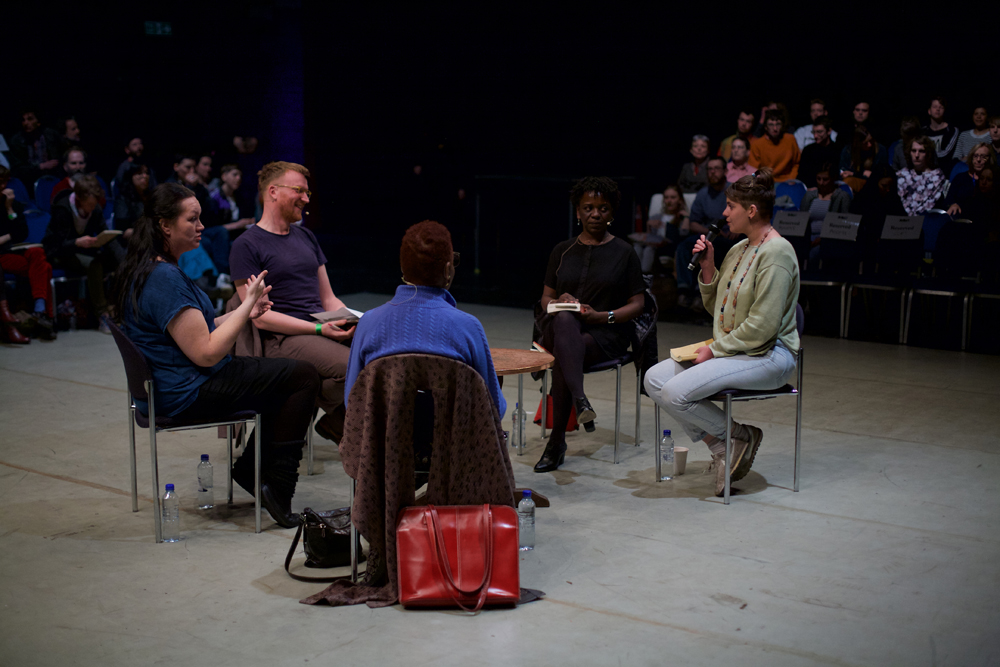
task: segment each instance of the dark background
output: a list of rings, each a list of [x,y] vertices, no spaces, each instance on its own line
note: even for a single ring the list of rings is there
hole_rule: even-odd
[[[275,159],[304,162],[313,172],[309,224],[323,240],[336,292],[391,291],[398,282],[398,243],[405,228],[426,217],[448,225],[463,259],[453,290],[460,299],[525,306],[538,296],[550,247],[569,235],[568,189],[572,179],[592,173],[618,177],[624,198],[611,231],[623,236],[634,228],[634,203],[648,206],[649,196],[675,180],[693,134],[706,133],[714,143],[733,132],[740,107],[759,110],[770,98],[786,102],[794,128],[807,122],[809,99],[823,97],[839,131],[850,131],[853,103],[863,99],[872,105],[871,127],[882,145],[896,140],[901,115],[925,116],[931,93],[948,96],[948,117],[959,129],[968,129],[974,105],[998,111],[994,41],[985,15],[981,34],[967,27],[971,19],[940,6],[932,16],[907,9],[825,4],[818,7],[710,3],[655,8],[581,4],[572,11],[528,5],[434,7],[372,3],[359,6],[313,0],[253,0],[235,3],[50,4],[16,8],[5,20],[7,57],[5,93],[0,100],[0,130],[8,139],[19,130],[19,111],[34,105],[49,124],[65,113],[78,117],[91,164],[109,178],[129,137],[139,135],[159,176],[168,176],[174,151],[216,150],[216,168],[230,156],[233,135],[258,136],[261,146],[247,168]],[[171,36],[146,35],[145,21],[170,22]]]

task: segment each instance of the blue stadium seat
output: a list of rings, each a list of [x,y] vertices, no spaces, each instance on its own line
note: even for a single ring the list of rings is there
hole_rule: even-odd
[[[936,245],[938,234],[945,224],[951,220],[951,216],[945,211],[941,209],[931,209],[924,213],[923,231],[924,243],[924,251],[928,253],[933,252]]]
[[[799,209],[802,200],[806,192],[806,185],[801,181],[793,179],[777,183],[775,193],[776,199],[787,195],[795,205],[795,210]]]
[[[957,175],[969,171],[968,163],[962,161],[955,164],[950,173],[949,180],[953,182]]]
[[[8,183],[8,187],[12,189],[15,196],[15,200],[31,207],[34,203],[30,198],[24,184],[18,178],[11,178]]]
[[[44,237],[48,225],[50,221],[50,214],[42,211],[32,209],[25,212],[25,216],[28,229],[28,235],[25,242],[32,243],[40,243]]]
[[[61,180],[51,175],[46,175],[39,178],[35,183],[35,203],[38,209],[46,213],[51,213],[51,197],[54,186]]]
[[[837,186],[842,190],[846,192],[852,201],[854,193],[850,186],[843,181],[836,181]]]

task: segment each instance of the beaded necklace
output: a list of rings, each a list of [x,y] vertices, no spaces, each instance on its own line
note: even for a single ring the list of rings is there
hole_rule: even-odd
[[[724,313],[732,281],[744,256],[746,251],[750,246],[749,241],[741,253],[735,265],[732,273],[728,282],[720,310],[719,321],[720,326],[725,333],[731,332],[733,328],[724,326]],[[749,261],[747,266],[737,285],[733,294],[734,300],[732,305],[734,309],[736,308],[739,290],[760,248],[766,240],[773,228],[772,226],[764,235],[759,244],[754,246],[755,250]],[[735,313],[732,320],[735,326]]]

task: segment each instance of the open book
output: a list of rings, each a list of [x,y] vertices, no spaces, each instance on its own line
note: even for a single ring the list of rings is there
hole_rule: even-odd
[[[670,349],[670,355],[673,360],[677,362],[692,361],[697,358],[697,350],[702,347],[709,345],[714,342],[714,337],[704,341],[691,344],[683,347]]]
[[[547,313],[551,314],[562,311],[580,312],[580,303],[568,303],[564,302],[550,301],[547,307]]]
[[[32,248],[41,248],[43,247],[41,243],[18,243],[10,246],[10,251],[17,251],[24,250]]]
[[[123,230],[108,230],[106,229],[96,236],[96,243],[91,247],[96,248],[101,247],[122,234]]]
[[[312,317],[319,322],[323,323],[340,320],[346,320],[347,325],[356,324],[364,312],[344,307],[333,311],[329,311],[311,314]]]

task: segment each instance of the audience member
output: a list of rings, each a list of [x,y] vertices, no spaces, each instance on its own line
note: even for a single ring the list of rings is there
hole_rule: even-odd
[[[273,288],[270,297],[274,304],[272,309],[254,322],[260,332],[265,357],[300,359],[315,365],[323,382],[317,403],[327,413],[316,423],[316,433],[338,443],[343,433],[344,407],[344,385],[350,352],[347,345],[354,333],[354,327],[343,331],[344,319],[319,325],[310,315],[335,310],[345,307],[332,289],[326,267],[327,259],[312,232],[300,224],[303,208],[310,202],[309,171],[301,165],[287,162],[273,162],[265,165],[258,175],[259,188],[263,198],[264,213],[259,223],[247,229],[233,244],[230,260],[237,290],[244,301],[249,277],[266,270]]]
[[[7,187],[10,177],[10,170],[0,165],[0,194],[4,201],[3,214],[0,218],[0,273],[7,273],[28,278],[33,299],[34,323],[34,332],[42,339],[53,340],[56,336],[52,322],[53,308],[51,301],[50,281],[52,274],[52,267],[46,259],[44,250],[36,247],[15,251],[11,246],[25,241],[28,235],[28,228],[23,204],[15,200],[14,192]],[[13,334],[7,326],[8,337],[14,342],[25,343],[29,341],[18,332]],[[7,319],[6,299],[3,299],[3,323],[11,326],[15,324]]]
[[[877,242],[881,235],[886,215],[907,215],[898,192],[896,172],[887,165],[878,165],[860,191],[855,195],[849,206],[849,212],[862,215],[856,241],[859,246],[864,269],[870,272],[875,265]]]
[[[708,225],[713,222],[719,222],[723,232],[716,240],[717,247],[729,249],[737,238],[724,223],[722,219],[726,204],[725,194],[727,185],[725,174],[726,166],[721,157],[713,157],[708,162],[708,185],[699,191],[692,206],[690,220],[690,235],[679,243],[675,259],[677,278],[678,304],[684,307],[699,307],[694,274],[687,268],[693,254],[692,248],[700,236],[709,233]]]
[[[677,185],[668,185],[663,192],[661,211],[651,211],[645,233],[632,233],[629,237],[640,260],[641,269],[644,274],[651,273],[657,256],[664,255],[673,256],[679,240],[689,232],[689,221],[682,192]]]
[[[897,177],[898,192],[907,215],[918,215],[935,208],[942,199],[948,184],[947,178],[937,166],[934,144],[930,138],[921,136],[911,141],[907,151],[907,167],[899,171]]]
[[[751,143],[749,163],[756,168],[766,167],[773,172],[775,180],[780,182],[797,178],[800,153],[797,143],[792,135],[784,133],[784,123],[780,110],[769,110],[766,115],[766,136]]]
[[[919,119],[915,116],[906,116],[901,120],[900,129],[900,140],[894,143],[893,154],[891,157],[891,167],[897,172],[907,166],[906,148],[912,140],[921,135],[921,128]]]
[[[115,180],[120,186],[125,172],[129,165],[135,162],[140,162],[144,151],[144,145],[140,137],[132,137],[125,145],[124,150],[126,157],[116,170]],[[149,173],[150,189],[155,188],[157,184],[155,173],[150,166]]]
[[[988,243],[993,244],[1000,242],[1000,199],[995,185],[996,167],[987,166],[982,171],[976,182],[976,188],[972,195],[966,198],[961,211],[962,218],[970,219],[983,234],[986,238]],[[997,271],[996,263],[991,263],[991,269],[993,273]],[[987,252],[987,257],[992,254]]]
[[[990,140],[994,151],[1000,154],[1000,115],[995,115],[990,118],[989,125]]]
[[[851,197],[836,185],[835,175],[837,171],[832,163],[828,162],[819,166],[814,176],[815,189],[811,189],[806,192],[800,204],[800,210],[810,212],[810,223],[811,247],[809,258],[814,260],[818,255],[823,221],[828,213],[847,213],[851,202]]]
[[[207,189],[202,174],[211,174],[211,156],[202,156],[200,160],[185,154],[176,154],[173,166],[174,173],[167,182],[176,182],[183,185],[193,191],[201,207],[201,219],[204,226],[201,247],[209,256],[218,274],[225,274],[224,282],[230,273],[230,258],[231,246],[227,229],[221,223],[220,214],[215,201]],[[185,269],[189,268],[183,261],[180,266]],[[193,255],[186,261],[190,262],[197,255]]]
[[[870,103],[861,101],[855,104],[853,108],[853,120],[855,126],[862,125],[867,125],[870,113]]]
[[[802,151],[797,177],[809,188],[816,188],[816,174],[823,164],[839,165],[841,157],[841,148],[834,143],[829,116],[822,116],[817,118],[811,128],[813,141]],[[835,180],[839,180],[839,170],[832,174]]]
[[[773,390],[782,386],[793,377],[800,343],[796,323],[796,305],[799,293],[799,266],[793,246],[769,224],[775,199],[774,182],[766,167],[753,176],[747,176],[728,188],[725,216],[733,230],[748,237],[728,251],[719,269],[716,264],[714,244],[701,237],[695,249],[703,250],[699,270],[699,285],[705,306],[713,320],[713,343],[699,348],[695,361],[679,363],[669,359],[654,366],[645,374],[644,385],[649,396],[679,424],[693,441],[704,441],[712,453],[716,496],[722,496],[727,479],[725,461],[727,445],[731,446],[729,481],[737,481],[748,475],[764,434],[760,428],[736,422],[728,423],[726,412],[708,398],[724,389]],[[727,429],[733,439],[726,443]]]
[[[805,147],[815,142],[814,132],[814,128],[820,118],[827,118],[826,125],[830,140],[836,144],[837,138],[837,132],[830,127],[825,102],[820,99],[813,99],[810,103],[810,123],[802,126],[795,131],[794,136],[798,145],[800,150],[804,151]]]
[[[21,115],[21,124],[22,130],[13,136],[10,142],[10,159],[12,176],[21,180],[29,191],[33,193],[33,184],[40,176],[47,175],[59,177],[60,148],[62,144],[59,134],[50,128],[42,128],[34,109],[25,109]]]
[[[731,143],[731,160],[726,167],[726,178],[727,182],[734,182],[743,176],[752,174],[755,170],[753,166],[749,164],[749,154],[750,140],[742,137],[734,137]]]
[[[976,107],[973,112],[972,118],[973,122],[973,129],[968,130],[959,134],[956,144],[954,155],[954,160],[964,160],[971,151],[973,147],[983,142],[991,142],[987,111],[985,107]]]
[[[483,379],[501,418],[505,415],[506,405],[493,364],[488,341],[481,323],[473,316],[457,309],[457,304],[448,290],[454,278],[458,260],[452,246],[450,233],[442,224],[432,221],[424,221],[409,228],[403,238],[400,253],[400,262],[403,284],[397,287],[395,297],[387,303],[366,312],[359,322],[350,349],[350,357],[344,389],[344,404],[346,409],[352,386],[362,370],[368,363],[385,356],[410,353],[437,355],[461,361],[474,368]]]
[[[255,222],[254,217],[250,216],[240,217],[242,212],[252,213],[252,208],[244,199],[240,202],[236,197],[242,183],[242,172],[236,164],[226,164],[221,167],[220,187],[212,193],[212,197],[219,214],[219,218],[223,226],[230,232],[242,230]]]
[[[922,128],[923,134],[931,140],[935,147],[937,164],[945,173],[950,171],[959,133],[958,129],[944,120],[946,109],[945,99],[941,96],[932,97],[928,111],[929,123]]]
[[[753,138],[762,138],[766,133],[766,116],[769,111],[777,111],[782,121],[783,128],[790,128],[789,116],[786,105],[784,103],[773,101],[769,101],[761,110],[759,123],[753,133]]]
[[[57,129],[62,138],[61,154],[72,149],[81,149],[80,133],[80,128],[77,120],[72,116],[68,116],[60,119]]]
[[[683,165],[677,182],[683,193],[695,193],[707,184],[707,177],[705,171],[705,166],[709,151],[709,137],[700,134],[693,136],[690,150],[693,160]]]
[[[194,171],[203,185],[211,192],[209,185],[211,178],[213,159],[211,154],[207,153],[201,153],[198,157],[194,167]]]
[[[103,192],[97,179],[91,175],[80,177],[69,196],[62,198],[53,205],[50,222],[42,242],[49,262],[55,267],[86,275],[89,293],[94,310],[102,317],[101,328],[102,332],[110,332],[102,318],[108,313],[108,302],[105,296],[104,279],[115,270],[124,253],[121,245],[117,243],[100,244],[97,236],[107,229],[98,201]]]
[[[126,246],[133,233],[134,225],[143,214],[145,206],[151,192],[149,170],[145,165],[137,163],[130,163],[122,175],[122,181],[119,185],[119,194],[114,204],[114,220],[115,228],[124,231],[122,236]]]
[[[253,495],[255,447],[259,446],[261,478],[260,503],[281,527],[296,527],[300,518],[290,509],[298,478],[297,471],[319,383],[316,370],[306,363],[280,359],[228,355],[244,325],[267,312],[270,306],[264,272],[250,277],[241,307],[216,319],[211,303],[176,266],[177,258],[199,246],[199,205],[191,190],[170,182],[155,189],[139,222],[116,284],[116,318],[128,338],[139,348],[146,360],[156,384],[156,414],[192,421],[245,410],[262,412],[262,433],[254,433],[232,470],[232,480]],[[137,408],[145,414],[150,410],[145,402],[136,400]]]
[[[76,148],[71,148],[63,155],[62,162],[62,167],[67,176],[54,185],[50,198],[50,202],[54,202],[59,194],[64,191],[72,190],[78,175],[82,175],[86,174],[87,164],[87,155],[82,149]],[[103,208],[106,203],[106,197],[102,190],[102,194],[99,200],[99,205]]]
[[[858,192],[877,166],[888,162],[885,148],[877,142],[864,125],[857,125],[852,135],[852,141],[850,146],[845,146],[840,155],[840,162],[841,178],[848,183],[854,192]]]
[[[968,171],[960,173],[952,180],[944,205],[948,206],[947,210],[948,214],[953,216],[963,212],[963,204],[976,193],[979,179],[985,169],[989,169],[991,177],[995,172],[997,164],[995,152],[990,144],[986,142],[981,142],[972,149],[968,154],[965,161],[968,166]]]
[[[10,310],[6,295],[6,281],[0,279],[0,334],[0,338],[11,344],[30,344],[30,338],[22,333],[18,327],[21,323]],[[6,166],[0,164],[3,168],[8,169]]]
[[[755,113],[751,110],[744,109],[739,112],[737,120],[737,133],[729,136],[722,140],[717,154],[727,161],[731,160],[731,148],[732,142],[735,138],[739,137],[744,139],[748,147],[753,136]]]
[[[552,387],[553,407],[553,428],[543,453],[533,470],[537,473],[555,471],[562,463],[566,452],[565,432],[572,408],[576,409],[576,419],[589,431],[594,430],[595,411],[584,392],[583,372],[586,367],[622,356],[628,349],[635,327],[628,323],[643,312],[645,286],[639,261],[629,244],[607,231],[622,197],[617,184],[607,177],[587,177],[575,183],[571,192],[571,202],[582,231],[578,236],[557,244],[551,252],[545,277],[540,305],[536,312],[536,327],[542,333],[541,344],[555,356]],[[546,309],[551,302],[580,304],[578,312],[565,311],[549,314]],[[725,165],[720,158],[711,158],[709,168]],[[717,178],[724,178],[722,169],[717,169]]]

